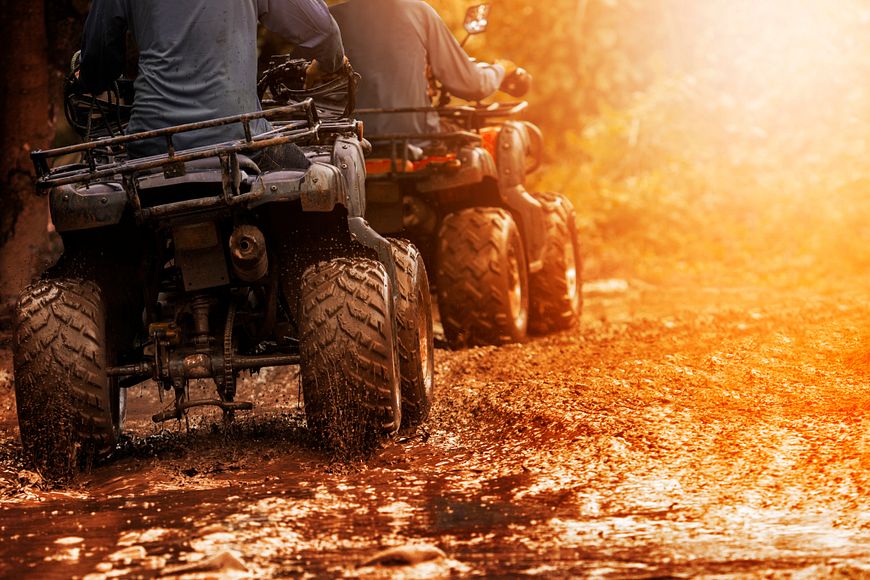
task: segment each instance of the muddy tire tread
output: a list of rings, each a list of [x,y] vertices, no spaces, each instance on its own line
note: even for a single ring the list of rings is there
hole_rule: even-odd
[[[579,252],[579,241],[577,237],[573,204],[563,195],[550,192],[533,193],[545,210],[548,227],[546,246],[544,253],[544,269],[530,277],[530,331],[538,335],[567,330],[576,326],[582,313],[582,258]],[[567,290],[564,278],[565,265],[563,241],[572,237],[578,252],[577,272],[580,289],[579,311],[575,312],[567,296]]]
[[[366,440],[396,431],[401,420],[398,405],[398,363],[393,342],[392,310],[389,280],[383,265],[368,259],[337,258],[311,267],[304,272],[300,302],[300,323],[303,393],[309,428],[329,447],[357,447],[365,444]]]
[[[525,337],[525,328],[518,332],[511,318],[509,300],[503,281],[507,265],[502,259],[505,234],[519,236],[519,231],[510,213],[503,209],[479,207],[467,209],[448,215],[443,221],[439,235],[440,243],[437,267],[438,295],[441,320],[448,343],[453,348],[504,344],[521,340]],[[525,276],[525,263],[523,259],[522,269]]]
[[[424,422],[428,416],[432,405],[431,395],[434,385],[427,394],[421,361],[424,356],[431,356],[431,349],[425,353],[421,352],[418,332],[416,311],[420,308],[426,309],[429,323],[428,334],[431,342],[432,331],[430,292],[427,274],[420,251],[406,239],[390,238],[393,249],[393,255],[396,266],[399,289],[399,297],[396,312],[398,347],[400,362],[402,402],[402,428],[410,428],[418,426]],[[419,286],[424,298],[424,304],[418,304],[416,295]],[[434,361],[430,360],[430,369],[434,368]]]
[[[105,311],[102,304],[100,288],[94,282],[71,279],[42,280],[25,289],[20,296],[16,312],[14,358],[16,395],[22,440],[26,454],[32,463],[52,477],[64,477],[74,472],[80,460],[104,456],[111,452],[116,442],[105,369]]]

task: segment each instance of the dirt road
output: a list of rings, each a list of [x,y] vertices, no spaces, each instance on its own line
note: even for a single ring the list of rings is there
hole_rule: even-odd
[[[297,398],[298,384],[292,371],[272,371],[248,381],[240,392],[264,403],[229,432],[213,427],[210,416],[192,415],[191,428],[175,424],[160,432],[147,419],[160,406],[152,387],[131,392],[131,439],[110,464],[96,467],[67,490],[52,490],[21,468],[10,377],[0,372],[0,577],[150,577],[168,573],[197,577],[191,562],[229,576],[365,576],[422,577],[477,574],[632,578],[731,575],[775,577],[870,577],[870,302],[865,279],[846,290],[805,290],[639,288],[616,283],[591,286],[582,330],[514,346],[438,353],[438,402],[425,431],[390,443],[367,461],[352,465],[333,464],[308,445]],[[383,548],[424,543],[445,551],[415,549],[405,556],[427,560],[412,567],[360,566]],[[8,352],[0,360],[8,372]]]

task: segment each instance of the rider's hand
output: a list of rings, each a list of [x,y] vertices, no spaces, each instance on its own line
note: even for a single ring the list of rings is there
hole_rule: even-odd
[[[317,60],[313,60],[306,70],[305,82],[304,86],[305,90],[321,85],[341,75],[344,71],[346,66],[349,62],[346,56],[342,65],[337,71],[326,73],[321,70],[320,64]]]
[[[73,93],[84,93],[88,92],[82,83],[80,77],[81,51],[77,51],[73,56],[70,63],[70,71],[66,80],[66,90]]]
[[[75,52],[71,59],[70,64],[70,74],[73,74],[77,76],[80,69],[81,63],[81,50]]]
[[[532,81],[531,75],[525,70],[521,68],[516,68],[505,77],[500,87],[501,91],[516,98],[521,98],[527,94],[531,87]]]
[[[493,63],[503,67],[507,76],[511,75],[515,71],[518,69],[517,65],[513,62],[509,60],[503,59],[498,59]]]

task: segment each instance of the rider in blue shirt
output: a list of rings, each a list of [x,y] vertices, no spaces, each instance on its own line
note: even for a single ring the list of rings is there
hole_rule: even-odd
[[[319,72],[328,73],[340,70],[344,61],[344,51],[339,31],[323,0],[94,0],[84,30],[82,49],[80,80],[87,89],[96,93],[106,90],[123,72],[127,31],[131,30],[139,51],[138,75],[135,81],[135,101],[127,132],[134,133],[262,110],[257,94],[257,26],[258,22],[309,52],[317,59]],[[176,148],[180,150],[244,138],[240,123],[177,135],[174,139]],[[165,153],[164,142],[156,140],[130,144],[130,154],[138,157]],[[287,161],[296,166],[307,166],[307,161],[294,145]],[[257,134],[270,129],[267,121],[261,120],[252,127]]]
[[[420,108],[430,106],[428,68],[452,95],[469,100],[481,100],[498,90],[507,72],[502,64],[472,62],[437,12],[423,0],[348,0],[332,7],[332,13],[341,28],[344,45],[355,70],[362,75],[357,96],[357,108]],[[366,132],[373,135],[437,133],[441,128],[437,114],[409,113],[405,114],[365,114]]]

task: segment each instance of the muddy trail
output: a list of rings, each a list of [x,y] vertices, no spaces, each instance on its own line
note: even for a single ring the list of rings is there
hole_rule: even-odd
[[[0,577],[363,577],[518,576],[625,578],[708,576],[870,578],[870,307],[863,280],[850,289],[773,291],[759,288],[652,288],[613,282],[589,286],[583,329],[508,347],[437,353],[439,391],[433,415],[422,431],[391,441],[363,462],[335,463],[312,447],[307,439],[294,369],[267,371],[244,382],[239,396],[260,402],[256,412],[225,429],[215,414],[192,412],[189,422],[154,426],[148,417],[162,407],[152,386],[138,387],[130,393],[129,437],[108,464],[96,466],[67,488],[54,489],[20,464],[8,349],[0,353]],[[365,564],[383,548],[412,546],[386,563]]]

